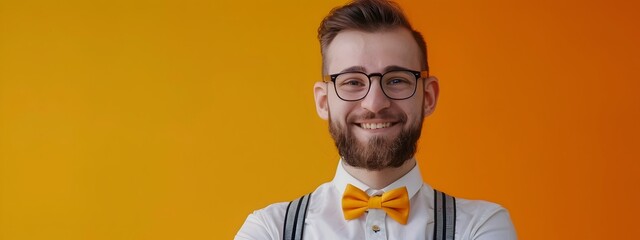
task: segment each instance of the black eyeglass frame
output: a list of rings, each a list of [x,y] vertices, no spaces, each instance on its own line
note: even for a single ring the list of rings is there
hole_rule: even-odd
[[[412,97],[415,95],[417,88],[417,83],[418,79],[425,78],[425,79],[429,77],[429,71],[425,70],[424,71],[402,70],[395,70],[382,73],[373,73],[369,74],[359,71],[353,71],[337,73],[338,74],[324,75],[323,77],[323,81],[328,83],[329,81],[333,82],[334,88],[336,94],[341,100],[350,102],[359,101],[363,99],[367,96],[370,91],[372,85],[372,81],[371,77],[378,76],[382,80],[383,76],[389,73],[396,72],[409,72],[413,74],[415,78],[416,83],[414,87],[413,93],[407,97],[403,98],[394,98],[389,96],[385,91],[381,83],[380,85],[383,92],[387,98],[394,100],[404,100]],[[347,100],[341,97],[338,93],[337,87],[335,82],[339,75],[347,74],[350,73],[360,73],[368,77],[369,81],[369,85],[366,93],[361,98],[353,100]]]

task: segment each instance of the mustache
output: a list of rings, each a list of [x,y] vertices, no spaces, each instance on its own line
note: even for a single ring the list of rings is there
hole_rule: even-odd
[[[370,111],[366,110],[362,113],[358,114],[354,114],[348,117],[347,121],[349,122],[353,122],[361,120],[378,119],[392,119],[397,121],[404,122],[407,120],[407,115],[403,113],[394,113],[390,111],[385,109],[377,113],[374,113]]]

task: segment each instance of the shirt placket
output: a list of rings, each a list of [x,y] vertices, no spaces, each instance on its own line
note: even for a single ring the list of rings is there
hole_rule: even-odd
[[[366,219],[366,226],[365,230],[366,234],[366,240],[387,240],[387,230],[385,222],[386,212],[380,209],[369,209]]]
[[[385,210],[372,208],[367,211],[365,227],[365,235],[367,240],[387,240],[387,230],[385,218],[386,220],[386,214]],[[383,192],[379,190],[373,190],[372,192],[370,188],[369,195],[372,196],[380,196]]]

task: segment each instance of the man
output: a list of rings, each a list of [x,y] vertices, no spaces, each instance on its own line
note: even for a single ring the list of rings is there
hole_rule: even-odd
[[[329,121],[329,129],[341,157],[334,180],[322,185],[310,194],[290,203],[273,204],[250,215],[238,233],[235,239],[461,239],[504,240],[517,239],[508,212],[499,205],[483,201],[457,199],[435,190],[423,182],[414,157],[424,118],[435,110],[439,91],[437,79],[429,75],[425,43],[420,33],[413,29],[397,5],[383,0],[357,0],[334,10],[322,21],[318,34],[321,46],[324,80],[313,85],[318,116]]]

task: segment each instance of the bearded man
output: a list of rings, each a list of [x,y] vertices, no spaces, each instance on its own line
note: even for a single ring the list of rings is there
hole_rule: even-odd
[[[428,239],[439,240],[452,239],[503,240],[517,239],[508,213],[503,207],[490,202],[456,198],[434,189],[423,181],[414,157],[424,118],[434,113],[439,93],[438,80],[429,74],[425,40],[420,33],[413,29],[397,4],[382,0],[356,0],[344,6],[333,9],[320,25],[318,35],[321,47],[324,81],[315,83],[314,88],[315,103],[318,115],[329,122],[329,129],[341,156],[334,179],[320,186],[313,192],[293,201],[273,204],[250,215],[234,239]]]

